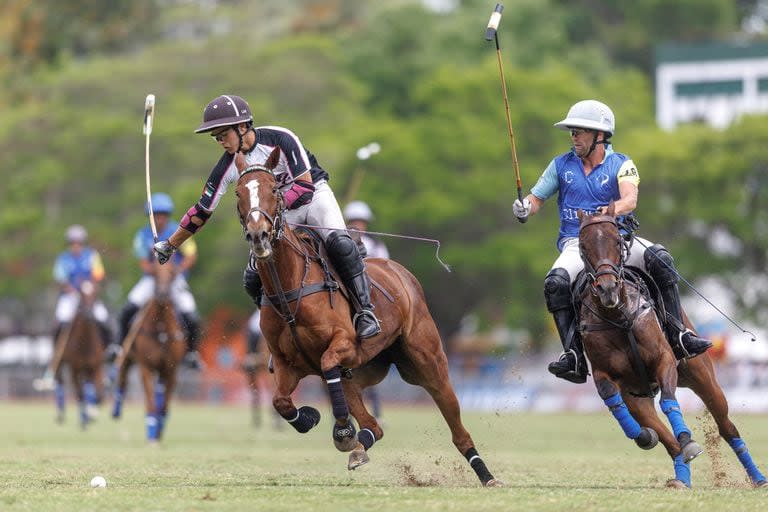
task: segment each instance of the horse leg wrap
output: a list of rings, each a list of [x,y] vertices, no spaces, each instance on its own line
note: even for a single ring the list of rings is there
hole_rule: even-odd
[[[297,409],[287,416],[282,416],[300,433],[305,433],[318,424],[320,419],[320,414],[318,410],[308,406],[302,406],[301,408]]]
[[[92,406],[97,404],[97,397],[96,388],[93,382],[88,381],[83,384],[83,388],[84,396],[86,404],[92,405]]]
[[[358,441],[362,444],[366,451],[373,446],[376,441],[375,437],[372,431],[366,428],[367,429],[362,429],[358,432],[357,437]]]
[[[346,420],[349,415],[349,410],[343,391],[341,380],[341,368],[337,366],[323,374],[328,387],[332,408],[333,415],[336,420]]]
[[[620,425],[626,436],[631,439],[637,439],[640,435],[642,430],[640,425],[631,414],[619,393],[617,393],[604,400],[604,402]]]
[[[55,397],[56,405],[58,410],[63,411],[65,404],[65,396],[64,387],[58,382],[55,387]]]
[[[123,399],[124,395],[122,390],[119,389],[115,391],[113,408],[112,411],[112,417],[116,419],[120,417],[121,415]]]
[[[675,478],[683,482],[687,487],[691,488],[691,473],[690,466],[683,461],[683,454],[679,454],[674,457],[674,464]]]
[[[681,434],[686,433],[690,436],[691,432],[689,428],[686,425],[682,415],[679,403],[674,399],[662,399],[660,402],[660,407],[662,411],[667,417],[672,428],[675,438],[679,440]]]
[[[467,450],[464,454],[465,457],[483,485],[487,484],[489,481],[495,479],[487,468],[484,462],[480,457],[476,449],[473,447]]]
[[[151,441],[153,440],[157,440],[159,436],[159,423],[157,417],[153,414],[146,414],[145,419],[146,431],[147,439]]]
[[[750,478],[755,485],[761,484],[762,482],[766,482],[766,478],[760,471],[754,462],[744,441],[740,438],[733,438],[729,443],[731,447],[746,470]]]

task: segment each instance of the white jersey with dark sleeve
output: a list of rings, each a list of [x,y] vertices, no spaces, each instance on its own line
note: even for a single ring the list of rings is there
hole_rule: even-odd
[[[305,149],[297,136],[291,131],[285,128],[274,126],[255,127],[256,141],[254,147],[245,156],[247,165],[264,165],[275,147],[280,147],[280,157],[278,163],[273,172],[281,189],[287,189],[295,179],[311,169],[315,183],[321,179],[327,179],[327,173],[321,169],[312,155]],[[239,173],[234,162],[234,156],[229,154],[225,153],[210,173],[198,204],[209,213],[215,209],[231,183],[236,183],[239,177]]]

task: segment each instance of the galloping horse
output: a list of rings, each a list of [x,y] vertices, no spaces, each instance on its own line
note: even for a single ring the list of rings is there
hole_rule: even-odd
[[[54,364],[55,395],[57,410],[57,422],[63,423],[65,414],[65,391],[63,381],[63,367],[68,367],[71,380],[79,406],[81,428],[85,429],[95,417],[95,407],[100,403],[103,396],[103,370],[102,366],[104,354],[102,338],[97,321],[93,315],[93,307],[96,297],[94,284],[86,280],[79,288],[80,298],[77,311],[69,324],[64,326],[56,342],[55,358],[58,357]]]
[[[139,365],[145,398],[146,439],[151,443],[158,442],[162,437],[166,423],[170,400],[177,384],[177,371],[186,351],[184,334],[170,295],[171,285],[176,275],[177,269],[173,264],[161,265],[155,261],[153,265],[155,280],[154,295],[138,313],[123,343],[123,353],[116,363],[118,371],[115,399],[112,416],[117,419],[121,416],[122,406],[126,388],[128,371],[135,362]]]
[[[272,171],[279,159],[279,148],[273,151],[265,164],[242,169],[236,188],[238,212],[250,250],[255,257],[264,286],[261,328],[273,358],[276,387],[272,405],[298,432],[305,433],[319,423],[320,413],[310,406],[295,408],[290,395],[306,375],[321,375],[327,383],[335,419],[332,434],[336,448],[349,453],[348,470],[369,462],[367,451],[384,434],[375,418],[366,410],[361,395],[362,388],[380,383],[393,363],[406,382],[423,387],[437,404],[451,431],[453,443],[468,461],[484,486],[500,486],[478,454],[471,436],[461,422],[459,403],[450,382],[447,361],[438,331],[427,307],[421,285],[410,272],[394,261],[372,258],[366,260],[367,273],[371,280],[372,298],[383,331],[378,336],[361,341],[357,341],[350,305],[322,254],[323,248],[306,242],[286,223],[284,203]],[[351,414],[361,429],[357,433]],[[347,378],[340,377],[340,369],[344,369]]]
[[[728,416],[728,403],[716,378],[712,361],[706,353],[692,359],[677,361],[666,338],[656,310],[650,290],[654,285],[641,271],[624,265],[626,253],[631,250],[630,243],[622,236],[611,204],[606,215],[587,215],[579,212],[580,226],[579,243],[586,276],[586,281],[577,280],[577,294],[580,299],[580,331],[585,351],[592,365],[593,377],[598,392],[627,436],[643,449],[652,449],[660,439],[674,462],[675,478],[666,482],[669,487],[682,488],[691,486],[690,461],[702,452],[685,423],[675,393],[677,386],[688,387],[701,398],[717,423],[720,434],[735,451],[753,485],[761,487],[768,483],[753,461],[738,431]],[[672,433],[661,421],[656,412],[653,398],[659,389],[661,393],[660,407],[671,423]],[[693,329],[690,320],[685,316],[686,327]]]

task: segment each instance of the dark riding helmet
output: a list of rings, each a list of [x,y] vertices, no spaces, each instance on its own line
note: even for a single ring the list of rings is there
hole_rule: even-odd
[[[203,122],[195,131],[195,133],[203,133],[211,131],[219,127],[230,126],[248,122],[252,122],[253,118],[249,105],[243,98],[233,95],[221,95],[208,103],[203,112]]]

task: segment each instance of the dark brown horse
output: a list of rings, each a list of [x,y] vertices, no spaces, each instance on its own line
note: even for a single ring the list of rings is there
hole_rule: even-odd
[[[177,371],[186,351],[184,334],[170,295],[171,284],[176,276],[177,269],[173,264],[161,265],[155,261],[154,266],[155,288],[154,295],[138,313],[123,343],[123,350],[120,358],[116,362],[117,370],[117,382],[112,416],[116,419],[121,416],[123,399],[125,395],[128,371],[134,363],[138,363],[145,397],[145,415],[147,440],[151,443],[159,441],[163,434],[171,397],[177,384]]]
[[[56,343],[54,374],[57,411],[57,422],[64,422],[65,410],[65,393],[63,377],[63,368],[68,368],[70,380],[74,389],[80,412],[80,425],[83,430],[95,417],[97,404],[101,402],[103,395],[104,374],[102,365],[104,353],[102,338],[98,323],[93,314],[93,306],[96,299],[95,286],[86,280],[79,289],[80,298],[77,310],[71,322],[63,327]]]
[[[668,481],[668,487],[691,487],[690,461],[702,452],[685,423],[675,393],[678,386],[687,386],[701,398],[717,423],[721,435],[734,450],[755,487],[768,485],[765,478],[755,465],[738,431],[729,418],[727,401],[716,378],[712,361],[706,353],[692,359],[677,361],[658,318],[664,318],[655,311],[647,283],[641,271],[623,266],[630,244],[620,233],[612,203],[606,215],[586,215],[579,211],[580,226],[579,243],[587,279],[580,297],[580,331],[585,351],[591,363],[594,379],[598,392],[626,434],[642,448],[651,450],[660,439],[674,462],[675,478]],[[661,421],[656,411],[653,396],[660,390],[660,408],[668,418],[672,431]],[[693,330],[690,320],[685,316],[686,326]]]
[[[243,167],[236,189],[238,213],[252,254],[256,257],[268,305],[262,308],[261,328],[273,357],[276,388],[273,399],[274,408],[299,432],[305,433],[319,422],[320,413],[307,405],[296,409],[290,395],[306,375],[321,375],[327,383],[335,420],[332,434],[337,449],[350,452],[348,468],[353,469],[369,461],[367,450],[383,436],[382,427],[364,407],[361,390],[382,381],[393,363],[405,381],[423,387],[433,398],[450,428],[454,445],[466,458],[484,486],[497,486],[501,483],[493,477],[478,454],[471,436],[462,424],[458,400],[450,382],[447,360],[438,331],[428,309],[421,286],[414,276],[396,262],[374,258],[366,260],[367,273],[372,281],[372,299],[383,331],[374,337],[359,342],[351,321],[352,309],[326,262],[310,244],[304,242],[286,222],[283,200],[272,171],[279,159],[279,149],[275,149],[264,166]],[[350,378],[340,377],[341,369],[352,369]],[[359,432],[349,414],[358,422]]]

